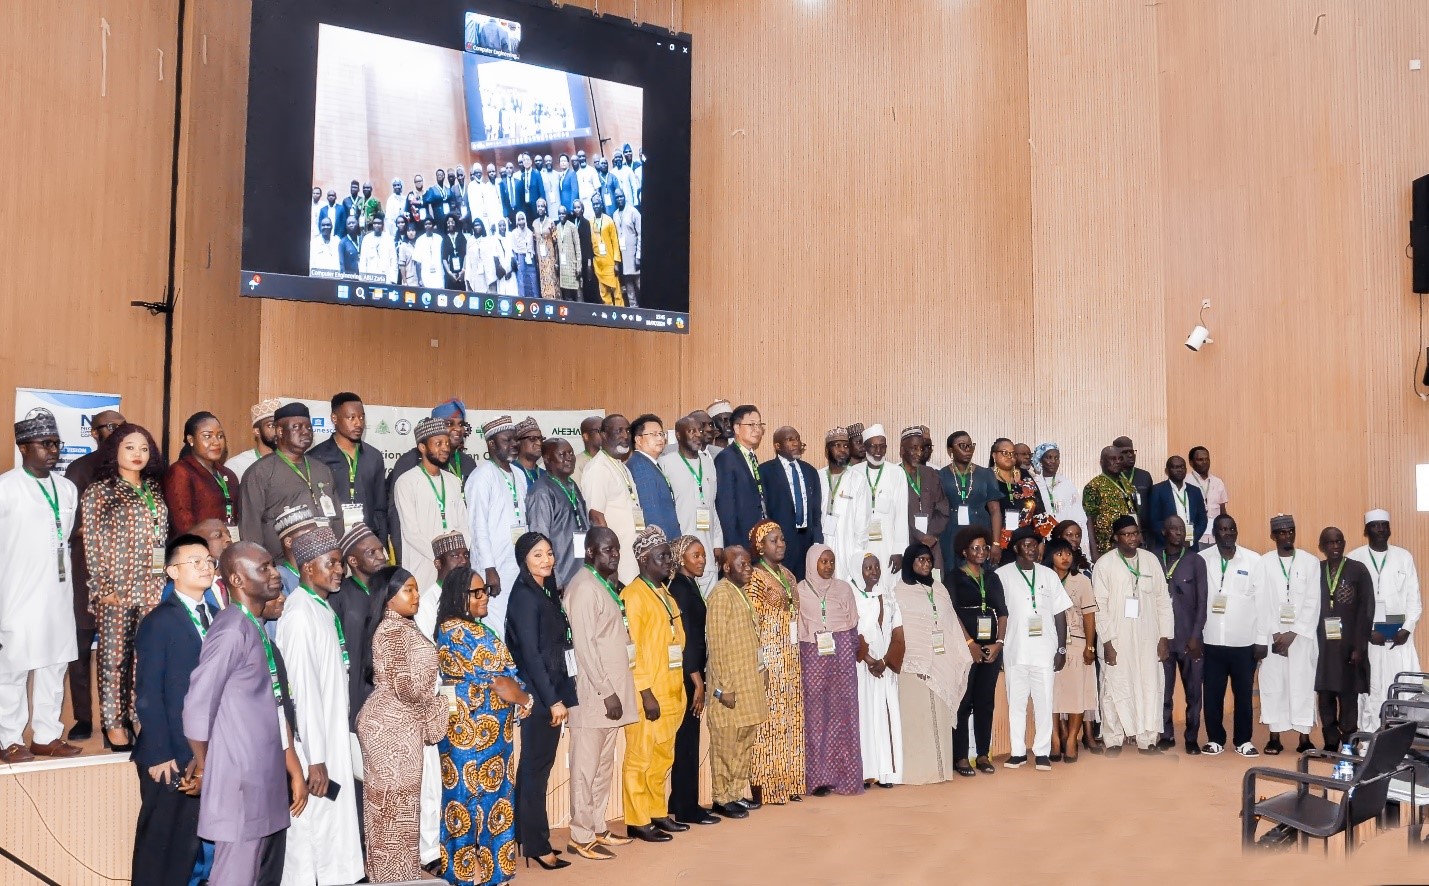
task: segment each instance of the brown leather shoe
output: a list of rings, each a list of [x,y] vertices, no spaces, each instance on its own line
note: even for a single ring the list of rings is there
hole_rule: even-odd
[[[34,755],[61,758],[67,758],[77,756],[82,753],[82,749],[69,743],[63,739],[56,739],[46,744],[39,744],[31,743],[29,749]]]
[[[0,752],[0,762],[8,764],[15,764],[33,761],[35,759],[34,755],[21,744],[16,743],[9,746]]]

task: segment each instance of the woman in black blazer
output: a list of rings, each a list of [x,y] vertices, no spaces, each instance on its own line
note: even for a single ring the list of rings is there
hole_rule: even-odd
[[[569,866],[551,847],[546,806],[547,785],[564,722],[577,701],[570,627],[560,601],[562,592],[554,579],[555,557],[549,539],[539,532],[527,532],[516,541],[515,550],[520,569],[508,607],[505,638],[521,677],[534,701],[532,714],[521,721],[521,752],[515,780],[516,837],[524,857],[533,858],[546,870]]]

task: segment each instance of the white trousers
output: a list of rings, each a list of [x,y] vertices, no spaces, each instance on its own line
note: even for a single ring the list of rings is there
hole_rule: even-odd
[[[1026,756],[1026,717],[1029,700],[1033,708],[1034,736],[1032,751],[1034,756],[1050,756],[1053,716],[1054,668],[1029,665],[1007,665],[1006,670],[1006,692],[1008,701],[1011,756]]]
[[[440,754],[437,745],[428,745],[424,749],[420,802],[419,833],[419,860],[425,865],[440,858],[440,840],[442,788],[440,770]]]
[[[61,720],[67,664],[55,664],[29,671],[0,671],[0,750],[21,742],[27,723],[33,726],[33,743],[46,744],[62,737],[63,728]],[[31,694],[28,683],[33,675],[33,689]]]

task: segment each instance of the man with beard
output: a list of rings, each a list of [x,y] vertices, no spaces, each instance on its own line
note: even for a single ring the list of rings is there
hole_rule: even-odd
[[[723,399],[716,401],[709,406],[706,411],[713,425],[707,445],[715,450],[711,455],[716,455],[730,444],[733,439],[733,424],[732,407],[728,401]]]
[[[497,635],[504,637],[506,610],[520,567],[516,559],[514,542],[528,530],[525,499],[527,483],[517,476],[512,464],[517,452],[516,424],[510,416],[503,414],[482,426],[490,457],[474,469],[466,483],[466,497],[470,519],[470,566],[483,576],[491,597],[486,622]]]
[[[1137,513],[1134,491],[1121,479],[1122,454],[1114,445],[1103,448],[1100,457],[1101,472],[1085,486],[1082,499],[1092,543],[1092,559],[1096,560],[1113,546],[1113,526],[1120,517],[1127,515],[1136,517]]]
[[[309,506],[316,517],[327,522],[336,535],[341,529],[332,473],[325,463],[307,456],[313,439],[310,411],[302,402],[291,402],[277,409],[275,415],[277,434],[275,451],[256,462],[247,473],[247,480],[241,484],[241,538],[261,542],[270,553],[281,558],[284,553],[274,522],[284,510],[297,505]]]
[[[877,556],[884,569],[883,584],[891,587],[902,568],[902,555],[908,545],[910,527],[908,497],[909,485],[900,467],[889,468],[885,460],[888,449],[887,436],[882,424],[875,424],[864,431],[863,436],[867,457],[864,463],[850,467],[852,471],[859,474],[869,488],[868,552]]]
[[[1389,511],[1375,508],[1365,514],[1363,531],[1368,544],[1355,549],[1348,556],[1369,568],[1374,589],[1375,609],[1367,657],[1370,668],[1370,688],[1360,699],[1361,728],[1368,731],[1378,728],[1380,707],[1387,697],[1389,687],[1399,672],[1420,670],[1420,662],[1412,635],[1422,614],[1422,601],[1416,565],[1412,554],[1404,548],[1390,544],[1391,532]]]
[[[237,454],[228,459],[225,464],[241,481],[246,470],[262,457],[272,452],[276,444],[276,431],[274,414],[282,402],[275,398],[263,401],[251,407],[250,412],[252,428],[253,447]]]
[[[866,459],[865,442],[864,444],[865,426],[862,422],[854,422],[846,426],[849,436],[850,466],[863,464]]]
[[[907,484],[909,538],[930,548],[934,555],[935,567],[941,570],[947,568],[939,539],[949,524],[951,513],[949,500],[936,471],[927,466],[921,454],[926,450],[930,451],[929,442],[923,426],[905,428],[901,433],[900,448],[901,467]]]
[[[475,468],[478,461],[463,450],[470,428],[466,421],[466,408],[461,400],[453,398],[438,405],[431,410],[430,416],[444,420],[452,446],[451,457],[446,467],[457,479],[458,488],[464,490],[465,479]],[[415,446],[399,457],[386,477],[387,502],[386,537],[383,541],[391,546],[397,562],[402,563],[403,552],[401,544],[400,519],[393,498],[393,490],[398,479],[421,462],[421,454]]]
[[[713,457],[706,452],[705,431],[706,423],[698,417],[705,414],[698,411],[676,421],[676,451],[663,454],[659,461],[673,493],[681,534],[697,537],[707,552],[705,573],[696,581],[702,594],[707,597],[717,578],[724,545],[723,531],[714,506],[718,488]]]
[[[850,470],[850,438],[846,428],[836,427],[826,432],[825,441],[826,467],[818,472],[823,505],[822,524],[825,542],[834,552],[836,560],[835,576],[858,587],[857,583],[861,570],[861,560],[867,545],[868,521],[871,509],[867,485],[861,473]]]
[[[398,512],[403,554],[400,565],[417,579],[419,589],[427,589],[436,579],[436,567],[430,555],[433,538],[453,530],[465,530],[468,525],[467,510],[458,481],[445,468],[451,459],[451,442],[444,419],[429,417],[419,422],[413,432],[421,459],[418,468],[404,473],[393,486],[394,504]]]
[[[1151,488],[1154,484],[1151,475],[1146,471],[1136,466],[1137,451],[1131,438],[1121,435],[1113,441],[1112,445],[1120,451],[1122,457],[1120,476],[1122,483],[1132,493],[1136,508],[1135,513],[1140,527],[1148,527],[1150,523],[1149,509]]]
[[[580,434],[583,445],[582,451],[576,455],[576,463],[572,476],[577,484],[581,481],[584,471],[589,464],[601,451],[603,440],[602,428],[603,418],[599,416],[590,416],[582,420],[580,427]]]

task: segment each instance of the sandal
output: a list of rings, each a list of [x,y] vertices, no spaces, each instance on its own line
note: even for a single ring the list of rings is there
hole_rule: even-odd
[[[990,761],[989,756],[981,756],[976,759],[975,763],[977,771],[987,774],[993,774],[997,772],[996,768]]]

